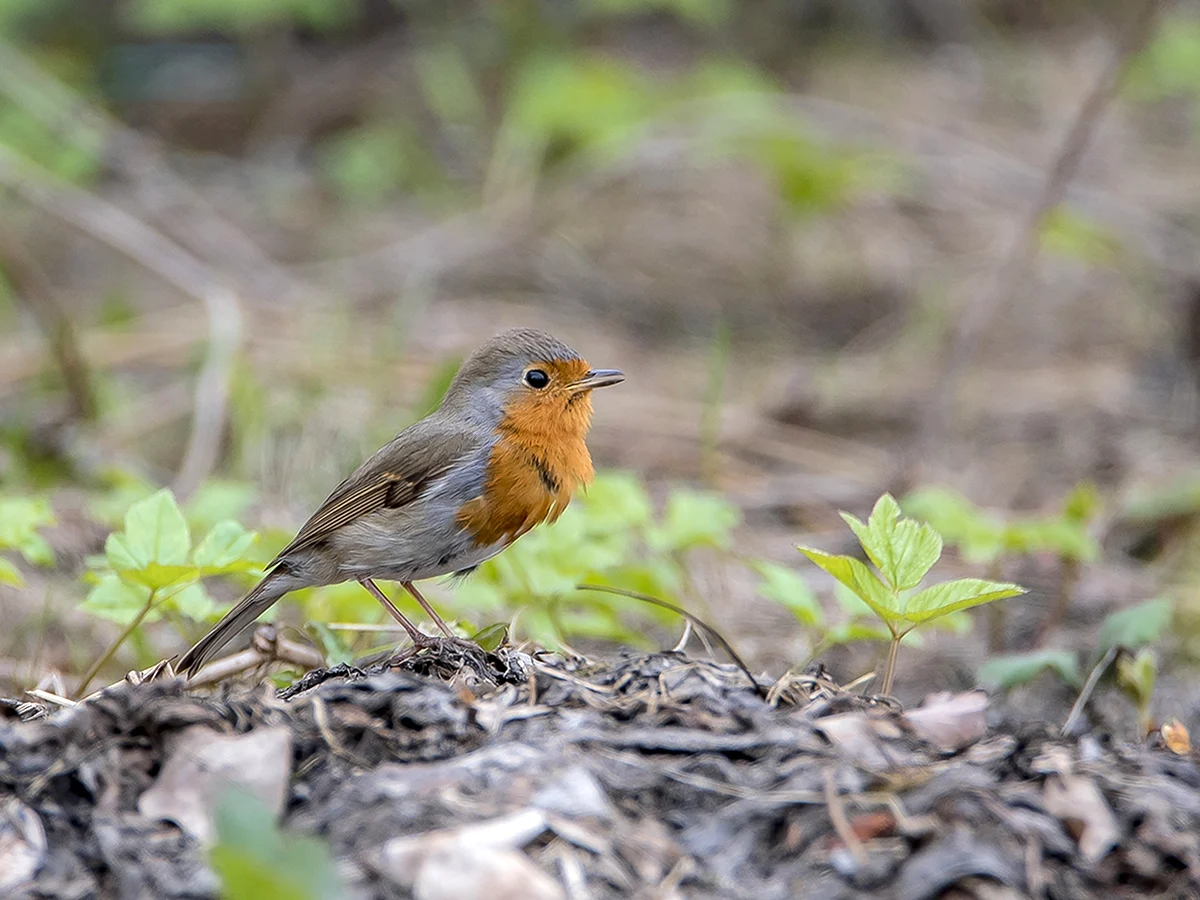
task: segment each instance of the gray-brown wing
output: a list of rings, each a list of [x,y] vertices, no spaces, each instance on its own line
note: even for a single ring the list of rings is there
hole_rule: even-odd
[[[360,466],[336,488],[302,527],[295,537],[277,556],[272,566],[291,554],[317,544],[345,525],[376,510],[403,506],[416,500],[430,484],[446,474],[457,463],[479,448],[480,442],[464,432],[432,427],[426,420],[405,430]]]

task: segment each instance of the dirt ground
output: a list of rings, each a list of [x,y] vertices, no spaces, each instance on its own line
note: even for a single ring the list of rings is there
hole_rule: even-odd
[[[983,693],[942,694],[911,710],[843,691],[820,670],[756,690],[739,669],[673,653],[621,657],[598,663],[500,653],[483,673],[460,670],[447,681],[441,659],[410,658],[403,669],[339,670],[315,674],[285,694],[232,687],[204,697],[169,683],[116,688],[89,703],[45,717],[36,705],[5,703],[0,740],[0,895],[18,898],[210,898],[218,887],[203,846],[213,840],[213,812],[226,789],[255,795],[290,828],[328,840],[348,897],[447,900],[540,898],[888,898],[893,900],[1139,897],[1190,898],[1200,893],[1200,771],[1193,756],[1155,745],[1117,741],[1087,726],[1069,732],[1031,722],[999,727]]]

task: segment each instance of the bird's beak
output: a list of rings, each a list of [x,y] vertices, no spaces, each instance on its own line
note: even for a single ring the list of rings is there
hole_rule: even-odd
[[[618,384],[625,380],[625,376],[621,371],[613,369],[595,369],[589,371],[584,378],[571,384],[570,389],[574,392],[584,391]]]

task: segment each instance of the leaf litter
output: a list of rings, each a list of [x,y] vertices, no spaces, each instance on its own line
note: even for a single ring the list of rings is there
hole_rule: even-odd
[[[894,898],[1083,898],[1117,896],[1196,897],[1200,892],[1200,771],[1188,746],[1158,736],[1146,744],[1116,743],[1093,731],[1067,737],[1045,723],[990,728],[988,698],[982,691],[932,696],[913,710],[841,688],[819,668],[779,680],[763,698],[738,668],[665,652],[596,662],[501,649],[485,654],[491,677],[474,660],[413,653],[396,664],[315,672],[288,692],[224,685],[205,695],[171,681],[117,686],[69,709],[52,709],[25,701],[0,705],[0,806],[0,895],[21,898],[205,898],[218,896],[220,852],[211,853],[224,797],[256,798],[265,820],[329,848],[337,891],[311,889],[309,896],[432,900],[620,898]],[[276,838],[269,855],[234,859],[262,876],[275,859],[311,862],[312,854]]]

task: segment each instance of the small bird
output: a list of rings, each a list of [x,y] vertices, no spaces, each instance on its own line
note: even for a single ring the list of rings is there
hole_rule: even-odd
[[[465,574],[541,523],[555,521],[566,508],[575,489],[591,481],[594,469],[585,441],[592,415],[591,390],[620,383],[625,377],[619,370],[591,368],[574,350],[545,332],[515,328],[490,339],[467,358],[451,382],[439,408],[401,432],[339,484],[268,567],[261,582],[180,659],[175,671],[194,674],[232,639],[286,593],[302,588],[357,580],[395,618],[417,645],[432,642],[377,587],[374,578],[400,582],[449,639],[454,635],[414,585],[415,581],[452,573]]]

